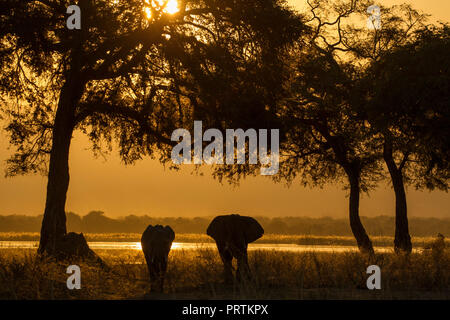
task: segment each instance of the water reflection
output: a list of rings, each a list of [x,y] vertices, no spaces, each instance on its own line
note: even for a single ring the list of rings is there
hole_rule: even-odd
[[[248,250],[274,250],[279,251],[302,252],[308,251],[323,252],[341,252],[358,251],[357,246],[341,246],[319,245],[307,245],[285,244],[252,243],[254,244],[249,244]],[[141,250],[141,242],[88,242],[89,246],[93,249],[128,249]],[[216,249],[215,243],[190,243],[174,242],[171,249],[176,250],[212,249]],[[0,241],[0,248],[32,249],[38,247],[38,241]],[[391,252],[393,251],[391,247],[377,247],[374,249],[378,252]],[[418,251],[418,249],[414,249],[414,251]]]

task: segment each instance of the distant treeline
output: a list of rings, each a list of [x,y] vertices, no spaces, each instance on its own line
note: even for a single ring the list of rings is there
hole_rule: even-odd
[[[115,219],[110,218],[100,211],[93,211],[83,217],[71,212],[67,213],[67,231],[90,233],[142,233],[149,224],[170,225],[178,233],[205,233],[207,227],[213,217],[177,218],[169,217],[161,218],[151,217],[147,215],[143,216],[130,215],[123,218]],[[266,233],[283,234],[324,235],[352,236],[347,219],[336,219],[328,217],[317,218],[301,217],[278,217],[274,218],[262,217],[256,217],[264,228]],[[439,233],[450,236],[450,219],[410,217],[409,223],[412,236],[434,236]],[[9,215],[0,217],[0,232],[39,232],[41,227],[42,215],[38,216]],[[370,235],[379,236],[393,236],[395,225],[394,217],[382,216],[375,217],[362,217],[363,223]]]

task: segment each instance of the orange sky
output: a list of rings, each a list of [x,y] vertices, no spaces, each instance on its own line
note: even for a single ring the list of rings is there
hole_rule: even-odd
[[[76,135],[71,146],[70,167],[71,180],[68,194],[67,209],[83,215],[92,210],[103,210],[108,215],[114,217],[131,214],[148,214],[154,216],[199,216],[233,212],[251,215],[290,216],[324,216],[343,217],[347,215],[347,197],[341,186],[329,186],[323,189],[308,189],[295,184],[289,189],[283,185],[274,183],[268,178],[261,177],[249,178],[236,188],[220,184],[207,175],[202,177],[189,174],[191,170],[189,166],[178,172],[166,170],[156,161],[146,160],[140,161],[136,165],[127,167],[121,164],[119,158],[113,153],[106,162],[102,159],[94,159],[87,147],[86,138],[80,135]],[[43,211],[45,200],[46,177],[30,176],[5,179],[2,174],[0,178],[0,214],[39,214]],[[409,215],[414,216],[450,217],[450,196],[443,192],[416,192],[411,188],[407,191]],[[361,215],[394,215],[394,196],[389,187],[382,187],[371,193],[370,198],[364,195],[361,205]],[[411,2],[415,7],[431,14],[436,20],[450,21],[450,0],[417,0]],[[7,157],[7,142],[4,135],[0,131],[0,170],[4,171],[4,161]],[[373,3],[390,4],[398,4],[409,1],[384,0]],[[304,3],[304,0],[290,0],[293,5]]]

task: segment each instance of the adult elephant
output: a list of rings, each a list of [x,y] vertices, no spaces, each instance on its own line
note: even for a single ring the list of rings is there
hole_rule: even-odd
[[[232,270],[232,261],[235,257],[237,261],[237,268],[236,277],[238,280],[243,276],[249,276],[250,272],[247,255],[247,250],[248,244],[260,238],[264,234],[264,230],[260,224],[253,218],[236,214],[224,215],[215,217],[208,227],[207,230],[207,235],[211,236],[216,242],[218,250],[224,265],[224,272],[225,282],[228,283],[232,282],[233,277]]]
[[[172,243],[175,237],[175,233],[170,226],[155,225],[157,226],[148,225],[141,238],[141,244],[148,268],[150,277],[151,291],[160,293],[163,292],[164,278],[167,269],[168,255],[170,251]]]

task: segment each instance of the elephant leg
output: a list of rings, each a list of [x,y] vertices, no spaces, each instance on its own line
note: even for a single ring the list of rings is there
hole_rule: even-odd
[[[164,272],[162,272],[160,273],[159,282],[159,289],[161,293],[164,291],[164,276],[165,278]]]
[[[158,265],[158,288],[159,292],[163,293],[165,275],[167,270],[167,258],[165,258],[166,260],[161,261]]]
[[[224,275],[225,283],[230,285],[233,281],[232,266],[232,261],[233,257],[230,251],[229,250],[224,248],[224,246],[219,246],[218,244],[219,253],[221,257],[222,261],[224,265]]]
[[[158,279],[158,273],[156,268],[154,264],[153,263],[150,267],[150,273],[151,291],[154,292],[159,292]]]
[[[159,293],[163,293],[164,275],[164,270],[162,270],[162,268],[161,264],[157,262],[152,266],[154,266],[152,274],[152,291]]]
[[[147,265],[148,270],[150,279],[150,283],[152,283],[154,278],[153,265],[152,267],[151,257],[147,254],[145,254],[145,258]]]
[[[251,276],[249,267],[248,262],[247,250],[246,249],[242,251],[241,251],[237,258],[237,271],[236,276],[238,280],[242,280],[244,279],[248,280]]]
[[[160,281],[160,272],[158,264],[149,257],[151,256],[145,255],[146,259],[149,273],[150,281],[150,291],[153,292],[160,292],[162,291]]]
[[[155,292],[162,293],[163,291],[164,276],[163,275],[160,271],[157,275],[155,283]]]

